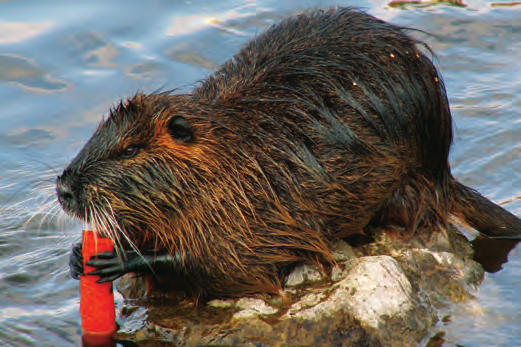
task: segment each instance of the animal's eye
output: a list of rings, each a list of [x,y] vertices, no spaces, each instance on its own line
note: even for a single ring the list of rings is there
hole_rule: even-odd
[[[132,146],[132,145],[127,147],[122,151],[121,156],[122,158],[127,159],[134,157],[139,152],[140,148],[136,146]]]

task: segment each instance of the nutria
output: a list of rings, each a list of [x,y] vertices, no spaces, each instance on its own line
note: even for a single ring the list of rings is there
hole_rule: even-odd
[[[356,9],[340,8],[311,11],[286,19],[255,38],[238,53],[188,94],[176,95],[170,92],[139,94],[113,108],[85,146],[57,180],[58,198],[65,211],[88,222],[97,230],[115,240],[120,254],[104,253],[90,262],[106,282],[129,272],[154,272],[156,277],[173,279],[177,288],[197,297],[236,296],[260,292],[277,293],[281,290],[280,272],[295,262],[308,261],[324,264],[332,261],[329,245],[334,240],[362,232],[369,226],[399,226],[409,235],[446,226],[450,215],[457,216],[482,233],[493,236],[521,234],[521,220],[454,179],[451,174],[448,157],[452,139],[451,115],[444,85],[433,63],[428,46],[406,34],[408,30],[385,22]],[[73,278],[81,274],[77,245],[70,260]]]

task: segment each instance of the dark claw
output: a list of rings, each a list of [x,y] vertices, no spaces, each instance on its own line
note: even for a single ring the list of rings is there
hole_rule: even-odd
[[[129,258],[126,253],[125,258],[120,260],[116,252],[102,252],[91,257],[91,258],[86,264],[93,267],[98,268],[88,273],[88,275],[96,275],[101,277],[96,283],[101,283],[105,282],[112,281],[120,277],[129,272],[128,266],[125,264],[128,262]]]
[[[69,262],[70,274],[73,279],[79,280],[80,276],[84,276],[83,266],[82,245],[81,243],[77,243],[73,245],[69,260]]]
[[[124,275],[123,273],[121,274],[116,274],[112,276],[105,276],[101,278],[99,278],[101,279],[95,282],[98,283],[112,282]]]
[[[93,260],[94,259],[112,259],[114,258],[116,253],[113,251],[104,251],[106,252],[101,252],[96,254],[92,256],[91,257],[89,261]]]

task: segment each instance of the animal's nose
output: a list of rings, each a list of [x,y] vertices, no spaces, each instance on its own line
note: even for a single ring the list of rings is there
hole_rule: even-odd
[[[58,197],[59,201],[63,203],[69,204],[74,201],[74,195],[71,189],[61,181],[61,176],[57,176],[56,186],[56,190]]]

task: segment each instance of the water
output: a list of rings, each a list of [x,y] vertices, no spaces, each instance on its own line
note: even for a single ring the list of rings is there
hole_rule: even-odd
[[[383,0],[361,1],[288,0],[266,1],[155,1],[68,2],[50,1],[6,1],[0,3],[0,170],[0,208],[24,203],[0,214],[0,346],[68,346],[81,344],[79,324],[79,284],[68,277],[68,254],[71,244],[79,239],[82,225],[68,221],[59,215],[49,221],[42,221],[41,215],[29,221],[30,217],[52,192],[54,178],[82,146],[102,116],[114,102],[139,90],[149,91],[176,88],[185,91],[227,59],[252,37],[283,17],[311,6],[340,4],[362,6],[378,17],[398,24],[422,29],[434,35],[421,37],[435,50],[448,91],[456,126],[456,136],[450,162],[455,176],[497,202],[507,201],[521,194],[521,6],[498,6],[489,1],[474,1],[467,7],[440,3],[391,7]],[[446,333],[447,346],[515,346],[521,338],[521,281],[521,253],[515,249],[501,272],[488,275],[473,300],[446,308],[444,313],[452,315],[451,321],[438,328]],[[521,200],[504,206],[517,215],[521,215]]]

